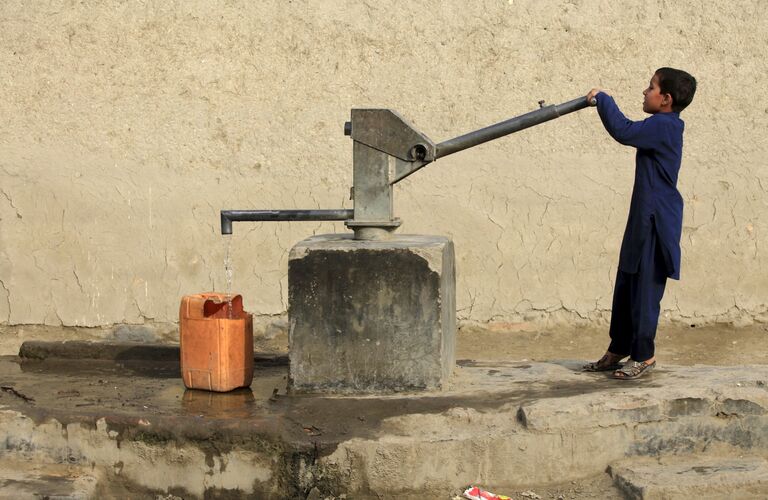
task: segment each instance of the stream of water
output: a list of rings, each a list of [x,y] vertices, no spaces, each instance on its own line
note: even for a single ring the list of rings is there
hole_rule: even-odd
[[[233,271],[231,255],[232,238],[231,234],[226,236],[224,236],[226,248],[225,249],[224,268],[225,272],[226,286],[227,307],[229,319],[233,319],[232,300],[232,291]]]

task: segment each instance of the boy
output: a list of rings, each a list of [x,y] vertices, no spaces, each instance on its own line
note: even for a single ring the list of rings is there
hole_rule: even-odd
[[[598,112],[606,130],[619,143],[637,148],[635,178],[627,225],[622,243],[614,292],[610,330],[611,342],[605,355],[599,360],[584,366],[585,371],[612,371],[613,379],[635,379],[652,370],[656,365],[654,343],[661,301],[667,278],[679,279],[683,200],[676,187],[682,154],[684,123],[678,115],[692,101],[696,88],[696,80],[689,74],[680,70],[665,67],[657,70],[644,93],[643,111],[652,115],[643,121],[632,122],[624,116],[608,93],[598,88],[592,89],[587,96],[588,103],[595,97]],[[628,356],[631,360],[623,365],[619,362]]]

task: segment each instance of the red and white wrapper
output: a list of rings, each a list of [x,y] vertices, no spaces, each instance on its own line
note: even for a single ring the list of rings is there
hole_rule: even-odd
[[[486,491],[480,488],[475,486],[471,486],[465,491],[464,491],[463,495],[466,499],[473,500],[511,500],[511,497],[503,495],[498,495],[491,492]]]

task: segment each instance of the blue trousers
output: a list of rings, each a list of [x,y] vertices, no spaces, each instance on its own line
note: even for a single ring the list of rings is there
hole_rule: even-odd
[[[660,302],[664,294],[667,277],[663,257],[657,244],[655,229],[645,243],[637,273],[628,273],[618,270],[614,290],[610,331],[611,342],[608,350],[614,354],[629,355],[633,361],[646,361],[655,355],[655,338],[660,308]]]

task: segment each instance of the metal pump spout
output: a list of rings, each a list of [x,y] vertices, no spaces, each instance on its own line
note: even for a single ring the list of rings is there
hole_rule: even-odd
[[[220,212],[221,220],[221,232],[224,236],[232,234],[232,223],[236,221],[337,221],[341,221],[349,219],[353,217],[353,210],[349,209],[336,209],[332,210],[223,210]]]
[[[345,122],[344,133],[353,139],[353,187],[350,194],[354,204],[354,209],[314,210],[221,210],[221,234],[231,234],[233,221],[345,221],[346,226],[354,231],[356,240],[378,240],[388,238],[402,222],[393,214],[393,185],[437,159],[551,120],[596,104],[594,99],[590,102],[583,96],[559,105],[544,105],[544,101],[539,101],[540,109],[518,116],[437,144],[409,123],[395,111],[388,109],[352,109],[350,122]]]

